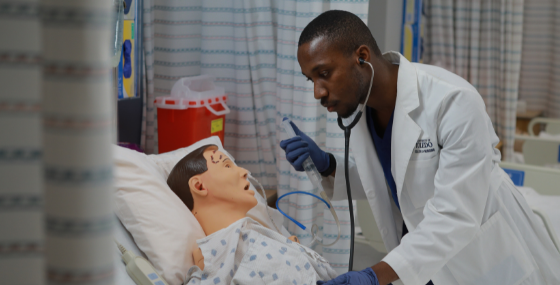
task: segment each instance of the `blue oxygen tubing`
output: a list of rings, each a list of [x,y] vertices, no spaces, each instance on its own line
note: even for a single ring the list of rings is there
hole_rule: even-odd
[[[287,193],[279,197],[276,202],[276,209],[282,214],[297,225],[304,230],[306,230],[306,227],[302,224],[281,210],[279,206],[279,201],[283,198],[290,195],[295,194],[303,194],[312,196],[322,201],[326,204],[330,210],[331,206],[327,201],[320,197],[314,194],[302,191],[292,191],[294,192]]]
[[[296,194],[303,194],[312,196],[320,200],[326,204],[334,218],[337,226],[337,237],[332,243],[326,244],[322,243],[322,241],[317,235],[319,228],[316,224],[313,224],[311,228],[312,242],[307,246],[311,247],[316,243],[322,246],[328,247],[333,245],[340,239],[341,233],[340,223],[337,215],[335,210],[323,189],[320,193],[321,197],[311,193],[302,191],[295,191],[287,193],[279,197],[276,202],[276,207],[278,211],[301,228],[306,231],[306,227],[302,224],[282,211],[279,206],[279,201],[283,198],[289,195]]]
[[[329,244],[323,244],[320,238],[317,237],[317,233],[319,229],[317,225],[314,223],[311,229],[312,239],[311,243],[308,245],[310,247],[317,243],[323,246],[331,246],[335,244],[340,238],[341,232],[340,224],[334,208],[330,202],[326,194],[320,185],[319,186],[321,190],[320,197],[314,194],[302,191],[294,191],[283,195],[278,198],[276,202],[276,207],[279,212],[300,227],[305,230],[306,228],[305,226],[282,211],[279,207],[278,202],[283,198],[289,195],[294,194],[303,194],[312,196],[320,200],[325,203],[330,210],[335,220],[337,227],[338,233],[337,237],[335,241]],[[249,174],[248,178],[252,180],[260,187],[263,197],[267,197],[263,187],[258,180],[257,180]],[[266,211],[271,221],[278,233],[282,233],[272,218],[269,212],[269,207],[265,205]]]
[[[326,247],[334,245],[340,238],[341,230],[339,221],[335,211],[321,184],[322,178],[310,156],[303,163],[302,165],[312,185],[318,189],[320,197],[312,193],[301,191],[295,191],[284,194],[277,199],[276,207],[283,215],[300,227],[305,230],[306,227],[282,211],[278,206],[278,202],[284,197],[293,194],[303,194],[312,196],[321,200],[327,205],[337,224],[338,234],[336,240],[329,244],[323,244],[320,238],[316,235],[319,229],[319,228],[315,223],[311,228],[312,240],[309,246],[313,246],[315,242]],[[287,134],[290,138],[297,136],[297,135],[293,129],[288,118],[283,118],[282,125]]]

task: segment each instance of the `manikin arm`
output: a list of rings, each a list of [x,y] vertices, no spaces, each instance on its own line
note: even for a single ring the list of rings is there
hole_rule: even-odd
[[[203,256],[200,248],[198,246],[193,252],[193,256],[194,264],[200,268],[202,270],[204,270],[204,256]]]
[[[299,243],[299,239],[294,235],[292,236],[289,237],[289,238],[291,241]]]

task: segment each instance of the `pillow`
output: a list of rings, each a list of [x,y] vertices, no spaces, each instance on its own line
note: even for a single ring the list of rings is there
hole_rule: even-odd
[[[190,211],[168,186],[166,182],[168,175],[177,162],[190,152],[204,145],[211,144],[217,145],[221,151],[228,155],[233,162],[235,160],[223,148],[218,137],[212,137],[202,140],[188,147],[157,155],[148,155],[114,145],[115,161],[115,183],[116,187],[115,200],[115,211],[120,220],[132,235],[139,249],[144,252],[150,261],[170,285],[182,284],[189,268],[193,266],[192,251],[197,247],[196,240],[205,237],[203,230]],[[288,232],[283,226],[283,216],[276,210],[266,208],[266,201],[260,194],[254,194],[259,203],[247,214],[271,229],[279,228],[282,235],[289,236]]]

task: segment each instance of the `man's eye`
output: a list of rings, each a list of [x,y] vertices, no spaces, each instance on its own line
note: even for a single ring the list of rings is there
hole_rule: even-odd
[[[328,76],[328,71],[325,71],[321,72],[321,75],[324,77]]]

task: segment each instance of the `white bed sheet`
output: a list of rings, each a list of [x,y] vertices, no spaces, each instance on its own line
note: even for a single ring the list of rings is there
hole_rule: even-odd
[[[528,187],[517,187],[524,196],[531,208],[537,208],[546,213],[556,233],[556,235],[560,237],[560,196],[546,195],[542,195],[538,193],[533,189]]]
[[[120,221],[116,218],[114,238],[129,251],[131,251],[135,254],[143,257],[147,259],[146,257],[139,249],[136,245],[131,235],[124,227]],[[135,283],[126,271],[125,265],[121,258],[121,254],[119,250],[115,244],[114,248],[115,264],[116,264],[115,275],[115,280],[114,284],[125,285],[136,285]]]

